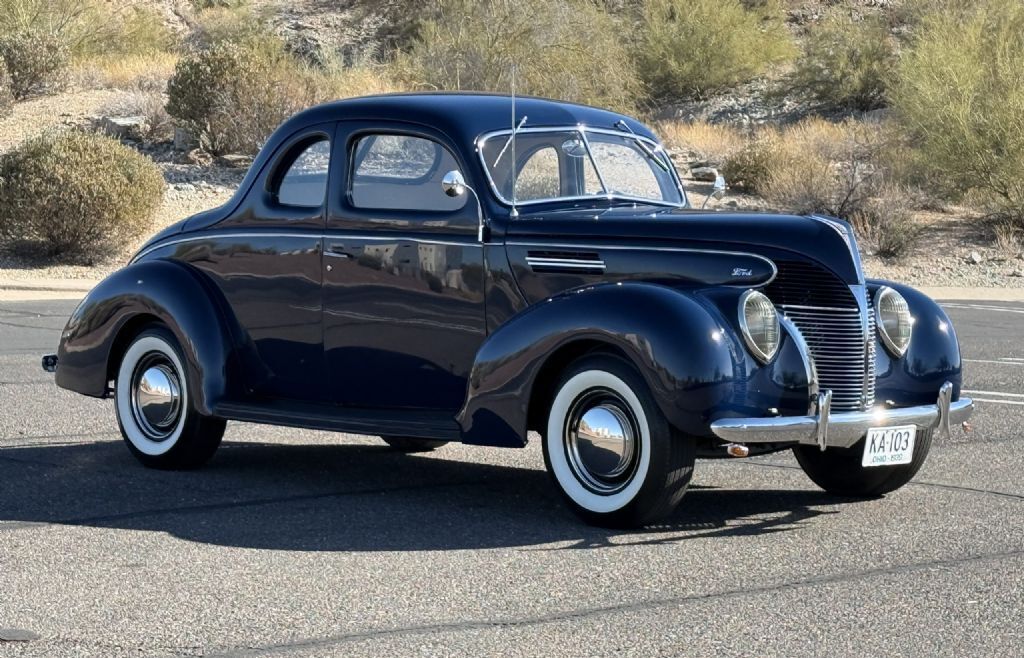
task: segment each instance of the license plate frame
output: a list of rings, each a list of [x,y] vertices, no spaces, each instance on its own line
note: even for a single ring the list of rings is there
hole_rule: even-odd
[[[862,459],[862,467],[868,468],[910,464],[913,458],[917,427],[913,425],[894,426],[869,428],[865,438]]]

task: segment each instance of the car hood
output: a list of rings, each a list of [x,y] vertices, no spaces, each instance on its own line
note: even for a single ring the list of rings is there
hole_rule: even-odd
[[[711,212],[631,204],[627,207],[542,210],[523,212],[509,224],[508,237],[510,241],[521,239],[556,242],[583,242],[587,244],[618,244],[641,247],[673,246],[685,248],[745,251],[776,259],[814,260],[827,267],[850,285],[864,282],[853,229],[844,221],[829,217],[747,212],[743,213]]]

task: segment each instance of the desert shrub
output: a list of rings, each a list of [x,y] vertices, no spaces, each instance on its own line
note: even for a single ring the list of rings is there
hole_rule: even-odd
[[[65,260],[89,262],[118,251],[128,242],[138,239],[148,228],[162,197],[164,182],[157,166],[146,157],[110,138],[92,133],[71,131],[46,134],[26,141],[15,150],[0,156],[0,214],[0,236],[6,241],[35,252]]]
[[[23,99],[31,95],[58,88],[62,85],[68,62],[68,53],[65,45],[56,34],[36,29],[27,29],[0,36],[0,57],[4,62],[10,78],[10,88],[14,99]]]
[[[203,147],[215,154],[235,153],[254,154],[273,130],[290,115],[310,105],[328,100],[391,90],[387,77],[372,69],[312,69],[285,51],[280,40],[261,38],[221,42],[180,60],[168,85],[168,114],[200,140]]]
[[[757,3],[748,9],[738,0],[649,0],[643,4],[639,39],[636,55],[638,71],[655,99],[701,98],[760,75],[773,65],[789,60],[795,53],[793,42],[784,24],[776,2]]]
[[[720,165],[727,162],[746,147],[748,140],[747,136],[732,126],[723,124],[713,124],[701,121],[688,122],[680,121],[663,121],[655,124],[654,129],[670,151],[686,151],[696,158],[715,165]]]
[[[834,15],[809,33],[802,53],[789,80],[790,87],[815,101],[830,107],[866,110],[882,107],[886,101],[886,88],[896,61],[896,42],[884,20],[879,17],[852,18],[847,12]]]
[[[86,88],[103,88],[153,92],[163,92],[169,79],[174,72],[179,56],[172,52],[155,52],[130,55],[113,54],[92,56],[77,63],[72,72],[73,85]]]
[[[268,23],[268,14],[258,11],[247,1],[224,3],[208,3],[210,6],[203,7],[196,13],[193,30],[190,40],[192,46],[199,49],[209,48],[219,43],[229,41],[234,42],[261,39],[277,40]]]
[[[435,17],[423,22],[409,49],[400,59],[400,67],[405,83],[416,88],[458,90],[510,91],[512,65],[516,64],[517,92],[603,106],[626,111],[634,109],[639,87],[629,53],[620,36],[616,19],[590,0],[555,1],[549,0],[523,0],[519,2],[478,2],[474,0],[437,0]]]
[[[884,146],[879,126],[849,121],[836,125],[819,119],[807,119],[782,131],[774,143],[774,152],[769,175],[763,185],[762,194],[769,203],[799,213],[822,213],[849,219],[862,210],[884,181],[883,173],[877,166],[877,154]]]
[[[11,79],[7,71],[6,65],[4,61],[0,58],[0,117],[6,116],[10,113],[14,100],[11,84]]]
[[[726,179],[731,189],[750,194],[763,194],[777,163],[779,149],[778,145],[779,137],[777,131],[770,129],[761,129],[749,142],[726,159],[721,169],[721,173]]]
[[[897,258],[910,252],[918,242],[922,227],[913,220],[911,205],[909,201],[911,197],[906,190],[895,187],[881,187],[877,194],[869,199],[849,218],[860,241],[870,247],[875,254],[883,258]]]
[[[919,162],[933,191],[958,198],[968,195],[983,199],[991,212],[1024,226],[1024,76],[1024,5],[1016,0],[984,0],[975,4],[962,16],[933,13],[924,21],[911,46],[901,59],[891,96],[896,116],[917,151]]]
[[[24,31],[39,31],[55,35],[75,59],[102,54],[137,54],[165,50],[173,44],[173,37],[158,14],[153,9],[134,0],[0,0],[0,34]]]

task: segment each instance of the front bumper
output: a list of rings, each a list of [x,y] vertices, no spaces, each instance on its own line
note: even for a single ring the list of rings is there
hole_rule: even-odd
[[[794,442],[818,446],[823,450],[829,447],[848,448],[864,437],[868,429],[889,426],[914,425],[923,430],[937,429],[948,437],[952,423],[961,423],[967,420],[973,411],[973,401],[969,398],[961,398],[955,402],[951,401],[953,385],[947,381],[940,389],[936,404],[901,408],[879,408],[864,412],[830,413],[831,391],[824,391],[817,396],[815,415],[757,418],[731,418],[718,420],[711,424],[711,430],[718,437],[732,443],[779,443]]]

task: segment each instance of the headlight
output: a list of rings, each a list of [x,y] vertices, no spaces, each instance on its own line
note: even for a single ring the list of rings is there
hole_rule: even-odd
[[[906,301],[897,291],[884,286],[878,289],[874,298],[874,302],[878,331],[883,343],[891,354],[898,358],[905,354],[910,342],[914,320]]]
[[[760,362],[766,363],[772,359],[778,350],[780,337],[779,320],[775,307],[769,299],[762,293],[748,289],[740,298],[739,311],[739,322],[742,335],[749,350]]]

